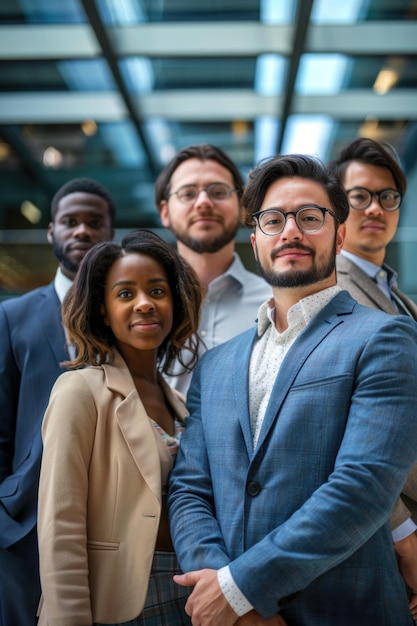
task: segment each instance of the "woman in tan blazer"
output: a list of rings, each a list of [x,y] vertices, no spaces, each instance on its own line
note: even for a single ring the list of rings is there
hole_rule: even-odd
[[[150,231],[138,230],[127,235],[121,243],[100,243],[86,255],[64,306],[63,317],[70,341],[76,349],[76,358],[66,365],[74,369],[60,376],[53,388],[43,424],[44,450],[40,478],[38,530],[42,592],[39,626],[85,626],[95,624],[164,624],[178,626],[191,623],[184,610],[187,594],[172,582],[172,576],[178,568],[169,535],[164,490],[175,456],[186,413],[182,400],[164,381],[159,370],[167,372],[186,344],[189,350],[188,368],[194,364],[198,349],[196,335],[202,295],[199,283],[192,269],[183,262],[173,248]]]

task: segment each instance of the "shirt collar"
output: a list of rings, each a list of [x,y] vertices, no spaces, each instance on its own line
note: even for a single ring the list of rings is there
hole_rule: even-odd
[[[288,327],[291,328],[302,319],[304,328],[310,322],[312,318],[328,304],[342,289],[336,285],[331,287],[321,290],[302,299],[290,308],[287,314]],[[262,336],[270,324],[275,325],[275,310],[273,297],[271,299],[263,303],[258,310],[258,336]]]
[[[221,275],[217,277],[211,282],[209,286],[214,286],[226,278],[231,278],[237,282],[241,286],[245,285],[245,280],[247,271],[244,266],[239,256],[234,252],[232,262],[228,269]]]
[[[59,299],[62,305],[62,303],[69,289],[73,283],[69,278],[64,275],[60,267],[58,267],[55,277],[54,282],[54,286]]]
[[[386,280],[390,286],[397,283],[398,276],[396,272],[391,267],[384,263],[383,264],[381,269],[381,267],[346,250],[342,249],[341,254],[352,262],[357,266],[368,276],[373,280],[378,281],[379,275],[382,268],[386,273]]]

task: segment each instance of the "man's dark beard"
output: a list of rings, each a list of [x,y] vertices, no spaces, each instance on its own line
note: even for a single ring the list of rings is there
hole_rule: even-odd
[[[60,265],[62,265],[66,270],[72,274],[75,274],[78,270],[79,265],[72,262],[65,254],[62,247],[57,243],[54,237],[52,239],[52,246],[53,252]]]
[[[183,245],[197,253],[201,254],[204,253],[215,253],[223,248],[234,239],[238,230],[238,224],[236,228],[228,230],[220,235],[208,240],[201,241],[192,237],[175,232],[171,227],[171,229],[177,240],[181,242]]]
[[[335,269],[336,241],[334,242],[334,252],[325,265],[319,268],[315,264],[308,270],[296,270],[279,273],[277,273],[272,270],[265,270],[260,264],[257,257],[257,264],[260,274],[271,286],[276,287],[291,288],[302,287],[321,282],[326,279],[334,273]],[[296,248],[298,246],[292,246]]]

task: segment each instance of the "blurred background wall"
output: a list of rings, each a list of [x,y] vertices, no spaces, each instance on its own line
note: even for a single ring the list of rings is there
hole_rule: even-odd
[[[161,228],[153,197],[154,180],[162,167],[180,148],[193,143],[211,142],[224,149],[246,175],[259,160],[276,153],[300,152],[319,155],[325,162],[335,157],[343,144],[359,135],[390,142],[397,150],[410,185],[401,208],[400,226],[385,260],[400,272],[400,288],[417,302],[417,26],[417,0],[407,0],[189,0],[2,0],[0,7],[0,299],[16,295],[50,281],[57,267],[46,238],[50,201],[55,191],[67,180],[81,175],[96,178],[110,190],[117,204],[117,238],[131,228],[150,227],[169,239],[169,234]],[[248,267],[253,266],[248,229],[240,230],[237,247]]]

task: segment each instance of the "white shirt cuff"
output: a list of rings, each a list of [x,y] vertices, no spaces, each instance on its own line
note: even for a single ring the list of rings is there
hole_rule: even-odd
[[[411,534],[416,531],[417,527],[411,518],[410,517],[392,531],[393,542],[395,542],[405,538]]]
[[[231,607],[239,617],[249,612],[253,607],[248,601],[237,586],[231,574],[229,567],[226,566],[217,571],[218,582],[221,589]]]

